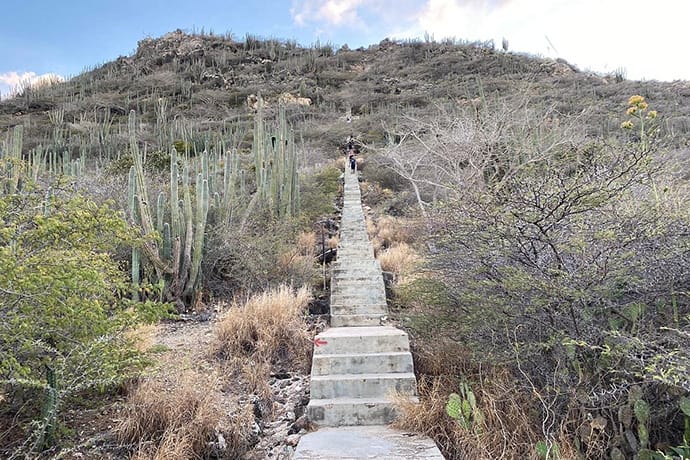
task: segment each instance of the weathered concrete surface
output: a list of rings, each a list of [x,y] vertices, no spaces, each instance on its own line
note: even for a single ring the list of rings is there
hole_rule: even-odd
[[[425,436],[398,430],[385,426],[372,426],[368,427],[350,427],[322,428],[317,431],[304,435],[301,439],[293,456],[293,460],[378,459],[392,460],[397,459],[429,459],[440,460],[444,458],[433,441]]]
[[[396,419],[396,409],[390,395],[403,392],[416,401],[416,382],[407,334],[397,328],[379,325],[387,314],[387,303],[382,271],[367,235],[357,175],[345,173],[345,195],[337,260],[332,266],[331,295],[331,327],[316,336],[310,388],[310,400],[306,411],[309,419],[319,430],[301,437],[293,459],[444,459],[433,441],[426,437],[394,430],[386,426]]]

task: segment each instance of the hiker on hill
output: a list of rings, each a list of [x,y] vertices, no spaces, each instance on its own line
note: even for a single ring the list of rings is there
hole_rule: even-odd
[[[351,152],[349,155],[349,161],[351,172],[351,173],[355,173],[356,165],[356,160],[354,152]]]

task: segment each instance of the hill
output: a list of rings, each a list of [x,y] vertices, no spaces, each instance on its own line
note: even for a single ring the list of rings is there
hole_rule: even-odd
[[[94,67],[66,82],[23,90],[16,98],[0,101],[0,210],[7,227],[0,233],[1,377],[1,452],[7,456],[42,450],[49,455],[86,452],[94,458],[192,456],[231,458],[287,453],[283,438],[304,432],[302,410],[312,335],[319,329],[329,290],[321,271],[337,244],[337,198],[345,138],[354,135],[373,245],[386,274],[391,320],[407,328],[413,341],[422,404],[402,407],[401,425],[433,436],[448,458],[668,458],[688,452],[690,409],[687,374],[690,344],[688,136],[690,129],[690,82],[628,81],[623,74],[600,75],[579,70],[567,62],[496,50],[492,43],[390,41],[358,49],[259,38],[190,34],[179,31],[140,41],[134,54]],[[95,421],[100,429],[85,442],[83,429]],[[149,375],[141,373],[148,361],[159,363]],[[153,333],[141,323],[160,324]]]
[[[623,75],[598,75],[580,71],[561,59],[557,61],[495,50],[492,43],[381,42],[377,45],[353,50],[317,44],[305,49],[290,41],[264,40],[249,35],[242,43],[223,36],[186,34],[178,30],[160,38],[141,40],[134,55],[119,58],[88,71],[64,83],[47,88],[27,89],[20,97],[0,103],[0,128],[26,124],[27,148],[50,143],[54,124],[48,118],[49,111],[61,111],[72,156],[103,157],[94,138],[96,126],[109,126],[112,131],[121,131],[130,110],[141,112],[144,121],[153,126],[161,98],[165,100],[166,120],[182,119],[189,124],[191,137],[203,138],[204,133],[219,128],[229,120],[247,121],[252,113],[246,102],[249,96],[261,94],[267,101],[275,101],[284,94],[311,99],[311,106],[294,105],[290,118],[308,146],[330,149],[339,147],[346,130],[336,124],[338,119],[350,113],[354,118],[352,130],[366,134],[365,142],[383,142],[382,121],[390,122],[396,114],[406,111],[430,114],[436,105],[463,104],[480,97],[509,101],[528,100],[531,105],[554,107],[557,113],[567,116],[590,110],[588,125],[595,134],[616,131],[618,123],[608,115],[623,106],[629,94],[640,94],[652,101],[665,116],[665,130],[681,137],[690,127],[690,83],[680,81],[671,83],[627,81]],[[125,144],[114,135],[115,151]],[[161,148],[150,135],[152,148]]]

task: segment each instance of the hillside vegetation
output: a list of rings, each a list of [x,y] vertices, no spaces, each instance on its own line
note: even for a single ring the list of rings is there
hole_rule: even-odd
[[[688,136],[690,129],[690,82],[628,82],[623,74],[599,75],[578,70],[566,62],[496,50],[491,43],[389,41],[355,50],[318,43],[306,48],[287,41],[174,32],[140,42],[135,53],[95,67],[61,84],[23,89],[14,99],[0,101],[0,211],[6,226],[0,235],[0,401],[0,453],[14,458],[42,451],[47,458],[76,441],[65,413],[130,389],[125,418],[111,437],[120,454],[148,458],[238,458],[260,441],[245,427],[270,422],[276,400],[265,382],[291,365],[304,371],[309,365],[309,324],[303,321],[309,298],[325,295],[317,263],[330,246],[342,144],[352,134],[362,157],[365,200],[380,217],[369,223],[371,236],[388,279],[393,316],[413,337],[422,404],[402,407],[401,425],[433,436],[448,458],[621,459],[690,457],[690,355]],[[201,361],[215,363],[228,380],[195,373],[186,380],[215,389],[208,394],[171,387],[164,376],[142,378],[140,371],[157,357],[136,343],[141,324],[209,314],[221,302],[232,306],[219,322],[217,338]],[[254,396],[231,402],[238,414],[232,423],[222,417],[224,387],[236,385],[237,392]],[[185,407],[196,407],[190,422],[198,430],[189,432],[174,420]],[[295,304],[283,317],[271,294]],[[265,318],[266,331],[247,317]],[[171,404],[172,397],[189,402],[189,406]],[[222,450],[219,433],[230,441]]]

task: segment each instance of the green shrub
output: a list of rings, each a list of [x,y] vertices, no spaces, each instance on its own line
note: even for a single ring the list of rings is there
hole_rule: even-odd
[[[124,335],[127,328],[142,320],[154,321],[165,313],[165,306],[151,302],[134,303],[125,298],[130,286],[126,275],[110,254],[120,245],[138,244],[124,218],[105,205],[98,205],[86,198],[63,191],[42,190],[27,184],[21,193],[0,195],[0,213],[4,226],[0,233],[0,383],[9,398],[2,412],[19,414],[17,419],[34,418],[31,434],[21,449],[28,451],[50,446],[56,441],[58,416],[67,397],[92,389],[103,391],[129,378],[146,363]],[[25,395],[32,395],[37,405],[22,406]]]
[[[333,165],[329,165],[315,172],[314,174],[303,177],[300,187],[300,192],[302,215],[301,220],[306,224],[310,225],[319,220],[332,215],[336,209],[334,208],[336,196],[340,186],[339,178],[342,173],[340,169]]]
[[[576,143],[565,131],[541,125],[537,134],[516,134],[507,153],[496,152],[491,174],[476,175],[476,182],[454,184],[458,194],[435,207],[432,219],[438,230],[430,267],[449,292],[429,286],[443,297],[440,303],[425,298],[412,286],[413,298],[425,308],[423,333],[437,335],[442,329],[475,352],[478,360],[512,364],[516,377],[524,381],[524,392],[537,395],[545,408],[535,423],[553,427],[542,434],[546,440],[566,435],[574,448],[595,456],[615,447],[630,456],[659,441],[681,442],[683,427],[671,414],[680,396],[690,391],[686,372],[690,365],[690,338],[682,331],[690,327],[690,300],[684,287],[690,282],[690,265],[685,255],[690,247],[686,234],[690,221],[687,184],[677,180],[663,162],[654,125],[656,113],[648,117],[642,98],[631,98],[629,113],[638,116],[622,127],[633,131],[630,143],[595,141]],[[601,415],[609,444],[601,444],[565,427],[581,425],[592,411]],[[641,386],[633,407],[628,404],[633,385]],[[603,407],[614,407],[614,411],[598,410]]]

